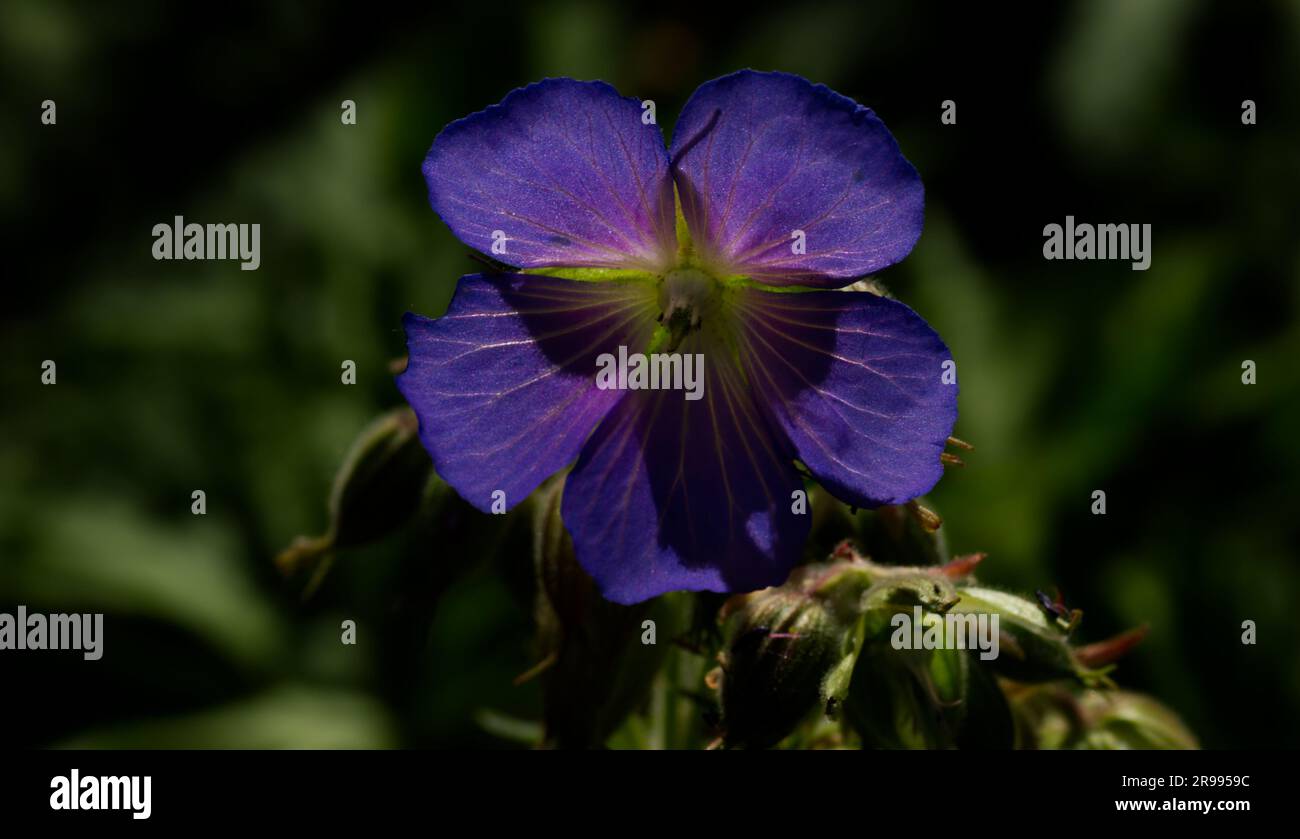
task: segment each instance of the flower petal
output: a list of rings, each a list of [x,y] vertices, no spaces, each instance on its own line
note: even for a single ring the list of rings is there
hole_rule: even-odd
[[[446,314],[435,321],[409,313],[404,319],[409,357],[407,369],[398,378],[398,386],[419,417],[421,438],[439,474],[472,505],[489,512],[499,489],[508,508],[523,500],[542,480],[574,461],[588,435],[623,394],[595,387],[596,356],[622,345],[642,347],[652,335],[658,310],[654,285],[648,282],[626,281],[581,282],[548,277],[513,275],[462,277]]]
[[[952,359],[943,341],[919,316],[901,303],[866,292],[824,291],[777,293],[751,288],[734,298],[744,318],[742,345],[749,359],[753,384],[766,398],[802,462],[830,492],[845,501],[864,507],[901,503],[929,491],[943,472],[940,457],[958,413],[955,367],[951,384],[944,384],[945,363]]]
[[[674,132],[671,154],[684,215],[702,259],[720,273],[746,275],[766,282],[834,287],[894,264],[908,254],[920,235],[925,200],[919,175],[900,152],[896,141],[873,112],[830,90],[794,75],[746,70],[703,84],[685,105]],[[805,253],[795,253],[799,230],[803,233]]]
[[[792,493],[803,488],[788,451],[746,391],[735,383],[736,377],[709,366],[703,399],[688,402],[681,391],[630,391],[595,432],[566,481],[561,516],[573,537],[577,558],[610,600],[631,604],[673,590],[746,591],[782,583],[799,557],[809,526],[809,512],[795,513]]]
[[[664,270],[676,252],[673,190],[662,136],[656,124],[643,125],[640,102],[622,97],[608,84],[551,78],[513,91],[499,104],[448,125],[435,140],[422,165],[431,205],[462,242],[507,264],[523,267],[572,266]],[[504,252],[493,251],[494,236],[505,236]]]

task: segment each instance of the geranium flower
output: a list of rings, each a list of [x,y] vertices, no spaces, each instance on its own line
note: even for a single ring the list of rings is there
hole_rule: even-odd
[[[449,125],[435,140],[422,166],[432,207],[466,245],[514,268],[463,277],[443,318],[405,315],[409,363],[397,383],[420,419],[420,435],[440,475],[468,501],[484,511],[519,503],[546,478],[570,465],[560,509],[579,561],[610,600],[631,604],[670,590],[746,591],[783,582],[798,559],[810,526],[799,462],[833,495],[860,508],[904,502],[930,490],[942,472],[940,455],[955,421],[957,387],[943,378],[949,351],[933,330],[906,305],[869,292],[836,290],[904,258],[921,234],[924,201],[921,179],[875,114],[827,88],[789,74],[743,71],[703,84],[685,105],[667,150],[648,109],[603,83],[551,78],[512,92],[499,104]],[[624,352],[700,354],[704,364],[703,396],[696,401],[673,389],[605,389],[596,384],[599,357]]]

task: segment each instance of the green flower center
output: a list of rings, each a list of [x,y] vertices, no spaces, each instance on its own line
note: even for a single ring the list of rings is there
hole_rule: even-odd
[[[660,322],[668,332],[668,352],[675,351],[683,339],[691,333],[699,330],[706,320],[712,320],[718,313],[720,298],[720,283],[713,277],[695,267],[673,269],[663,276],[659,290]]]

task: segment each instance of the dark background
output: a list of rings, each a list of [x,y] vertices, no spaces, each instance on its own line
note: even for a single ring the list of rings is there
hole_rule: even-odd
[[[875,109],[923,176],[928,198],[926,229],[911,257],[879,278],[934,326],[952,347],[963,380],[957,434],[978,447],[931,495],[953,550],[990,552],[981,578],[1027,591],[1059,584],[1085,615],[1085,641],[1146,622],[1152,633],[1116,677],[1176,708],[1207,747],[1296,747],[1300,689],[1297,482],[1300,418],[1300,4],[1109,1],[1026,5],[1000,18],[938,3],[663,4],[483,3],[411,17],[372,2],[351,7],[282,2],[194,7],[173,3],[81,4],[12,0],[0,6],[0,214],[6,277],[0,341],[0,611],[106,611],[106,657],[90,663],[71,653],[0,653],[0,684],[10,709],[0,735],[10,745],[345,746],[506,745],[538,718],[538,689],[510,682],[533,663],[527,555],[420,531],[342,555],[322,588],[309,600],[277,573],[271,558],[297,534],[322,531],[330,482],[352,439],[378,411],[401,404],[388,364],[403,353],[402,312],[438,314],[473,261],[428,208],[418,164],[440,127],[546,75],[606,79],[626,95],[655,99],[665,131],[696,84],[744,66],[801,73]],[[1045,262],[1041,228],[1070,214],[1089,223],[1151,223],[1155,243],[1150,271],[1132,272],[1124,262]],[[151,227],[180,213],[189,221],[261,223],[263,264],[153,261]],[[359,623],[357,646],[339,644],[340,620]],[[340,125],[340,100],[356,100],[358,125]],[[339,384],[341,360],[357,361],[358,385]],[[40,385],[42,360],[58,362],[58,385]],[[57,101],[58,125],[40,124],[41,100]],[[957,101],[957,126],[939,124],[942,100]],[[1107,516],[1090,515],[1092,490],[1108,492]],[[208,515],[190,515],[192,490],[207,491]],[[1241,125],[1241,101],[1257,101],[1258,125]],[[1240,383],[1242,360],[1258,363],[1258,385]],[[1258,622],[1259,644],[1241,645],[1244,619]],[[458,534],[487,526],[471,519],[443,524]]]

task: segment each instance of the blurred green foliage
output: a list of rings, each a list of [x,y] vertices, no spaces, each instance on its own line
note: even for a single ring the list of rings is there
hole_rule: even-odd
[[[941,332],[958,359],[962,388],[957,434],[977,447],[932,493],[953,552],[988,551],[980,579],[1026,590],[1060,585],[1095,640],[1145,621],[1152,632],[1119,670],[1124,685],[1160,697],[1210,747],[1299,746],[1300,626],[1289,614],[1300,588],[1296,429],[1300,427],[1300,5],[1105,1],[1026,8],[1003,28],[980,11],[884,3],[606,5],[585,0],[490,5],[405,19],[372,10],[268,1],[200,19],[160,1],[116,6],[13,0],[0,7],[0,197],[8,281],[0,349],[0,607],[107,612],[105,658],[2,653],[3,684],[23,686],[3,739],[16,745],[280,747],[501,746],[535,737],[542,706],[537,683],[511,684],[535,663],[531,560],[525,539],[482,540],[483,516],[451,501],[392,541],[341,553],[322,587],[307,600],[271,561],[297,534],[323,532],[333,471],[375,415],[400,404],[389,364],[404,353],[401,313],[439,314],[472,261],[427,207],[419,162],[440,127],[541,76],[604,77],[626,94],[656,99],[664,128],[697,83],[746,65],[802,73],[876,109],[922,174],[928,193],[927,229],[911,257],[879,278]],[[1070,214],[1086,221],[1152,223],[1155,258],[1145,273],[1118,263],[1048,263],[1041,258],[1041,228]],[[262,266],[152,261],[150,228],[173,217],[262,224]],[[681,691],[701,682],[703,666],[681,662],[655,680],[653,730],[634,720],[613,745],[685,745],[699,713]],[[39,125],[40,102],[57,101],[58,125]],[[958,125],[939,124],[942,100],[958,102]],[[1242,99],[1258,102],[1258,125],[1240,124]],[[58,362],[58,385],[40,385],[42,360]],[[340,100],[357,102],[357,125],[340,125]],[[1107,516],[1090,515],[1092,490],[1108,492]],[[341,621],[357,621],[358,644],[339,644]],[[1258,645],[1241,645],[1241,621],[1257,621]],[[1258,363],[1258,385],[1240,383],[1241,360]],[[190,515],[192,490],[207,492],[207,516]],[[340,384],[342,360],[357,362],[358,385]]]

